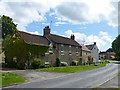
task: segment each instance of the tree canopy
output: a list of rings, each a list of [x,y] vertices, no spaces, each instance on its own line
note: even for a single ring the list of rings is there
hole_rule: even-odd
[[[12,35],[16,29],[17,25],[13,22],[12,18],[11,18],[8,16],[3,15],[2,17],[1,15],[2,25],[2,36],[3,40],[7,35]]]
[[[112,46],[113,50],[116,54],[118,60],[120,61],[120,35],[112,42]]]

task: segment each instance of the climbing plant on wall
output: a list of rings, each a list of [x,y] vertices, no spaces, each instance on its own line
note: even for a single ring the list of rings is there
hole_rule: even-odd
[[[15,34],[14,35],[12,38],[8,37],[4,40],[5,52],[6,62],[11,65],[11,61],[12,63],[14,62],[16,66],[17,67],[21,69],[24,69],[25,67],[25,63],[30,59],[34,59],[34,57],[41,55],[45,55],[45,52],[47,52],[47,49],[50,47],[46,46],[43,46],[39,45],[29,44],[25,43],[23,39],[21,39],[21,37],[17,34],[19,33]],[[15,61],[14,59],[15,57]]]

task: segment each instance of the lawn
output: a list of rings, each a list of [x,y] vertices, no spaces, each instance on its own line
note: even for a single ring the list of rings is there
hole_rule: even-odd
[[[38,71],[51,72],[65,73],[71,73],[80,72],[93,69],[105,66],[107,64],[105,63],[101,64],[100,64],[96,66],[94,65],[85,65],[77,66],[73,66],[59,67],[52,67],[48,68],[36,69]]]
[[[0,86],[7,86],[12,84],[16,84],[25,82],[25,78],[20,75],[14,73],[8,72],[4,73],[2,73],[2,75],[0,77],[2,77],[1,80],[2,78],[2,83],[0,83]],[[0,72],[0,74],[1,74],[1,73]]]

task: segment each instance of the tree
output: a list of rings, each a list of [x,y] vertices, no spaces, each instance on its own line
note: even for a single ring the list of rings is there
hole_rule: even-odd
[[[15,25],[13,21],[12,19],[13,18],[11,18],[7,16],[3,15],[4,16],[0,17],[2,21],[2,37],[4,40],[7,35],[12,35],[13,34],[15,30],[17,30],[16,26],[17,27],[16,23]]]
[[[113,50],[116,54],[117,59],[120,61],[120,35],[112,42],[112,46]]]
[[[20,36],[17,29],[17,25],[15,24],[14,23],[12,19],[12,18],[3,15],[1,18],[2,22],[2,32],[3,44],[2,42],[3,46],[2,44],[3,48],[2,46],[2,52],[4,52],[5,56],[5,62],[8,66],[9,67],[16,67],[20,69],[24,69],[27,63],[27,61],[28,63],[30,59],[34,59],[34,57],[36,57],[38,55],[45,55],[45,53],[48,49],[49,48],[48,46],[44,46],[29,44],[25,43],[25,42]]]

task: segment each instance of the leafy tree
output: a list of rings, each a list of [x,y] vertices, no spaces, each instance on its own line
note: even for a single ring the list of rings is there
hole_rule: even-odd
[[[116,54],[118,60],[120,61],[120,35],[112,42],[112,46],[113,50]]]
[[[13,37],[9,38],[8,36],[4,39],[4,43],[5,49],[4,48],[5,53],[4,51],[5,55],[5,62],[7,63],[8,67],[16,67],[20,69],[24,69],[25,68],[25,64],[27,60],[28,56],[28,51],[27,53],[26,45],[23,40],[18,37],[14,36],[16,37]],[[14,65],[11,64],[14,63]]]
[[[11,18],[7,16],[4,15],[0,17],[2,22],[2,36],[3,40],[7,35],[12,35],[16,29],[17,25],[15,24],[14,23],[12,19],[13,18]]]
[[[20,69],[25,69],[26,64],[27,62],[30,63],[30,59],[32,59],[37,56],[38,57],[40,55],[44,55],[48,48],[48,46],[44,46],[34,45],[31,44],[31,45],[24,42],[24,40],[20,37],[16,27],[18,26],[15,24],[14,23],[12,19],[12,18],[3,15],[0,20],[2,20],[2,32],[3,44],[2,42],[3,46],[2,44],[3,48],[2,46],[2,52],[4,52],[5,56],[5,63],[7,63],[9,67],[16,67]]]

